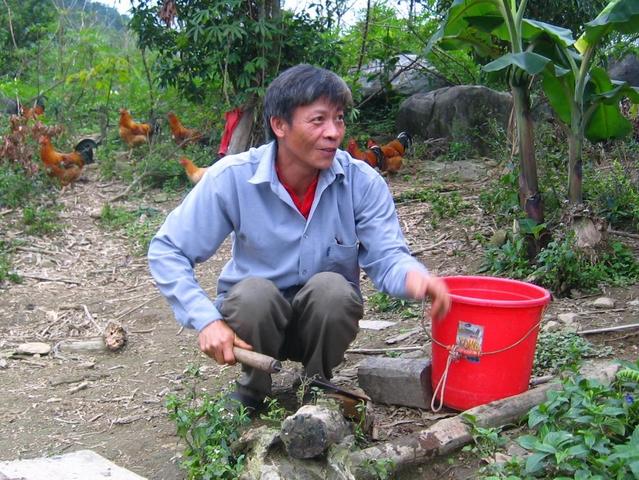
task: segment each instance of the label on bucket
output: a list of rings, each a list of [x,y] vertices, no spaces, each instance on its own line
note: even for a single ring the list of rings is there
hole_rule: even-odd
[[[482,326],[460,321],[458,325],[456,344],[466,359],[473,362],[479,362],[480,356],[482,349],[484,327]]]

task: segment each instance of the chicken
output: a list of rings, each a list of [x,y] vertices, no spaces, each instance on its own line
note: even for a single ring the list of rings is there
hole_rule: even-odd
[[[184,168],[186,174],[189,179],[193,184],[197,184],[206,172],[209,167],[199,167],[186,157],[181,157],[179,161]]]
[[[183,147],[189,144],[198,143],[205,145],[210,145],[211,141],[211,137],[206,135],[195,129],[191,129],[184,127],[180,120],[172,111],[167,114],[170,129],[174,140],[179,146]]]
[[[55,150],[48,136],[42,135],[39,139],[41,159],[49,176],[57,178],[60,182],[62,186],[66,186],[75,181],[79,178],[85,164],[93,163],[93,150],[96,144],[92,141],[83,140],[77,144],[73,152],[67,153],[61,153]]]
[[[360,150],[356,142],[353,138],[349,138],[347,145],[347,151],[352,157],[366,162],[374,168],[379,168],[381,171],[381,165],[383,161],[383,155],[381,150],[378,146],[364,151]]]
[[[369,148],[373,149],[376,147],[380,149],[383,155],[384,159],[381,163],[380,169],[382,172],[395,173],[401,168],[403,161],[403,157],[408,147],[412,144],[412,140],[410,136],[407,132],[401,132],[396,138],[384,145],[378,146],[373,140],[369,140],[367,144]]]
[[[131,148],[150,142],[151,138],[155,132],[156,134],[157,126],[150,123],[135,123],[127,109],[120,109],[119,132],[120,136],[125,143]]]
[[[36,105],[31,108],[25,106],[21,106],[21,115],[28,119],[38,119],[36,118],[44,113],[44,105]]]

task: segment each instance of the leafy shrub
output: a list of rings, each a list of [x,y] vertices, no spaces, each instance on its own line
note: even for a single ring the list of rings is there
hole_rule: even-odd
[[[166,407],[169,413],[169,418],[175,422],[177,429],[177,434],[187,445],[183,453],[184,459],[182,463],[183,468],[187,471],[188,479],[193,480],[203,479],[234,480],[239,477],[244,468],[244,455],[238,455],[232,451],[231,444],[239,438],[240,428],[251,422],[246,412],[242,407],[239,411],[226,409],[224,393],[213,396],[202,394],[199,398],[194,395],[180,398],[172,394],[167,396]]]
[[[631,175],[618,160],[614,160],[610,171],[604,173],[590,169],[586,171],[587,176],[584,182],[585,197],[592,203],[596,213],[607,220],[613,227],[627,229],[634,231],[639,231],[639,190]]]
[[[378,312],[392,312],[399,313],[404,318],[413,318],[417,316],[417,314],[413,309],[415,303],[408,300],[389,296],[388,294],[381,292],[376,292],[369,297],[369,301],[373,309]]]
[[[596,347],[581,336],[576,333],[568,332],[541,332],[538,336],[533,368],[534,375],[539,376],[547,374],[554,374],[571,366],[577,365],[585,358],[596,358],[608,356],[612,353],[612,347]]]
[[[561,232],[556,231],[557,239],[550,242],[537,256],[533,262],[528,261],[525,238],[518,236],[499,247],[488,246],[480,272],[533,281],[551,290],[556,294],[560,295],[575,287],[584,290],[591,290],[603,284],[620,286],[629,284],[639,279],[639,265],[630,250],[620,242],[614,242],[595,258],[590,258],[575,247],[574,234],[570,233],[561,239]]]
[[[522,475],[514,478],[573,478],[579,479],[602,478],[630,479],[639,477],[639,404],[637,400],[639,393],[639,360],[633,365],[628,365],[623,375],[618,374],[612,385],[606,386],[578,375],[570,375],[564,380],[563,391],[549,391],[547,401],[532,409],[528,416],[528,426],[534,433],[517,438],[520,445],[531,453],[525,460],[517,458],[505,465],[493,467],[498,475],[487,478],[513,478],[507,475]]]

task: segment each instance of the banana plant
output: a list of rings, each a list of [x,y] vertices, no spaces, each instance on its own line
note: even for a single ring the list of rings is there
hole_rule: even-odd
[[[595,19],[585,25],[584,32],[572,46],[553,41],[551,47],[557,54],[557,58],[553,58],[555,67],[544,71],[543,89],[559,119],[567,126],[569,149],[569,176],[568,195],[570,203],[577,204],[582,202],[582,160],[584,137],[593,142],[622,137],[628,134],[632,128],[631,123],[620,113],[619,102],[624,96],[634,103],[639,103],[639,89],[630,86],[626,83],[612,81],[604,69],[594,64],[594,58],[597,49],[608,35],[613,32],[628,34],[639,32],[639,0],[612,0]]]
[[[550,67],[551,59],[533,51],[534,41],[543,36],[551,36],[559,42],[569,45],[575,43],[569,30],[524,18],[524,13],[528,0],[453,0],[445,19],[426,47],[427,52],[436,44],[443,49],[457,49],[471,45],[481,56],[488,56],[496,59],[483,67],[485,71],[508,69],[508,77],[515,109],[518,135],[520,164],[519,187],[520,202],[527,216],[539,224],[543,223],[543,204],[538,185],[537,168],[534,143],[534,131],[530,103],[530,95],[528,86],[530,77],[538,74]],[[505,41],[509,46],[509,52],[504,55],[498,46]]]

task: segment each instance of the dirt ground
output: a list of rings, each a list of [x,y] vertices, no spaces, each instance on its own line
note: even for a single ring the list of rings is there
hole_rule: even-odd
[[[63,231],[47,237],[30,237],[20,230],[19,211],[0,211],[0,230],[5,238],[26,240],[13,259],[17,271],[25,278],[23,284],[4,284],[0,289],[0,461],[51,455],[89,448],[118,464],[152,480],[178,480],[186,477],[178,465],[182,448],[163,404],[168,392],[184,393],[190,387],[214,393],[236,379],[239,367],[221,367],[198,352],[195,332],[180,329],[164,299],[160,297],[148,272],[145,256],[135,255],[123,235],[102,230],[96,218],[105,202],[127,188],[124,184],[100,181],[95,164],[85,171],[86,180],[61,193]],[[475,274],[482,253],[474,234],[491,234],[493,226],[477,205],[477,194],[495,172],[495,165],[478,159],[473,166],[454,169],[448,165],[409,165],[404,173],[389,180],[393,193],[422,187],[431,182],[447,183],[471,205],[460,216],[443,220],[434,228],[429,219],[431,208],[427,203],[402,203],[397,209],[411,249],[438,275]],[[600,292],[617,300],[616,308],[592,314],[592,296],[554,300],[544,317],[550,319],[563,312],[584,312],[581,329],[630,323],[636,319],[637,307],[628,303],[639,298],[639,288],[633,287]],[[379,440],[394,438],[423,428],[438,418],[430,412],[404,408],[376,406]],[[79,352],[66,350],[64,340],[99,336],[108,322],[120,322],[127,332],[128,344],[119,352]],[[368,303],[365,319],[391,320],[397,324],[382,331],[362,330],[352,348],[391,348],[384,341],[419,325],[418,319],[373,311]],[[454,455],[451,462],[442,461],[412,472],[416,478],[473,478],[464,458]],[[170,196],[158,191],[147,191],[141,196],[116,203],[132,208],[149,207],[168,213],[179,201],[182,194]],[[637,358],[636,338],[629,331],[592,336],[589,340],[613,346],[616,357]],[[196,270],[204,288],[214,296],[216,274],[229,256],[228,243],[216,256]],[[357,385],[356,365],[364,356],[350,352],[336,374],[339,383]],[[21,343],[38,341],[52,345],[53,352],[45,356],[12,355]],[[295,365],[286,364],[286,372],[275,377],[275,394],[289,391]],[[393,346],[430,348],[422,331]],[[363,276],[363,289],[366,297],[375,293],[369,281]],[[202,374],[195,379],[186,372],[197,366]],[[466,179],[465,172],[474,169],[476,173]]]

